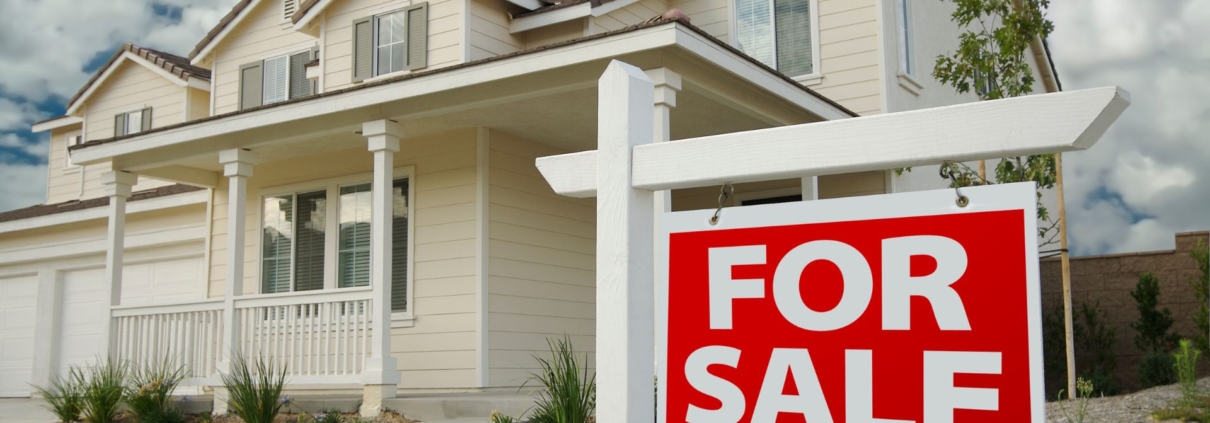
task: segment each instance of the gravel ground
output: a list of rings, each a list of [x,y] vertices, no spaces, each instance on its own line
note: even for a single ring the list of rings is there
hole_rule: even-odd
[[[1152,411],[1167,407],[1181,397],[1178,385],[1168,385],[1119,396],[1096,398],[1089,400],[1085,423],[1148,423],[1152,422],[1150,415]],[[1064,401],[1063,403],[1053,402],[1048,403],[1046,408],[1048,422],[1055,423],[1069,423],[1068,419],[1064,417],[1061,407],[1065,407],[1070,415],[1074,416],[1075,402]],[[1210,378],[1199,379],[1198,386],[1202,392],[1210,392]]]

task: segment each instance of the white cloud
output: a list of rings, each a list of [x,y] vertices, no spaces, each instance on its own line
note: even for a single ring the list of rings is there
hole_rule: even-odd
[[[49,151],[48,142],[28,141],[25,140],[15,134],[2,134],[0,137],[0,148],[9,148],[21,151],[31,156],[37,157],[44,160],[47,158]],[[4,172],[1,167],[0,172]]]
[[[26,129],[33,123],[49,117],[48,113],[39,110],[34,106],[30,104],[20,104],[8,99],[0,98],[0,131],[8,131],[20,129]]]
[[[36,165],[20,164],[0,164],[0,179],[4,179],[4,183],[0,185],[0,210],[8,210],[26,207],[41,203],[45,200],[47,166],[43,164]]]
[[[1064,165],[1072,248],[1078,254],[1139,251],[1172,248],[1174,232],[1210,230],[1210,164],[1210,74],[1210,69],[1203,65],[1210,60],[1210,28],[1210,3],[1194,0],[1139,2],[1124,0],[1066,0],[1052,3],[1049,16],[1057,25],[1050,44],[1064,88],[1068,90],[1118,84],[1131,92],[1131,106],[1092,150],[1066,154]]]

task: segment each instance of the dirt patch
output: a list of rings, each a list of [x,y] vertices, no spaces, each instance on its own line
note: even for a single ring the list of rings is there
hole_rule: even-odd
[[[1167,385],[1127,394],[1110,397],[1094,398],[1089,401],[1085,423],[1152,423],[1150,416],[1153,411],[1168,407],[1181,397],[1178,385]],[[1049,402],[1046,407],[1048,423],[1074,423],[1076,402],[1072,401]],[[1210,378],[1204,378],[1198,381],[1199,389],[1203,392],[1210,392]],[[1065,408],[1073,420],[1068,420],[1061,411]]]

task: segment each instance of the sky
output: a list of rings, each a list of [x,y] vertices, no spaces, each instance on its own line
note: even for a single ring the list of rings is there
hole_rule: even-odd
[[[1064,171],[1071,250],[1077,255],[1172,249],[1174,232],[1210,230],[1210,112],[1210,42],[1210,2],[1194,0],[1054,0],[1047,14],[1057,28],[1048,40],[1064,90],[1119,85],[1131,93],[1132,105],[1092,150],[1065,154]],[[46,187],[48,136],[28,132],[31,123],[62,114],[66,102],[124,41],[185,56],[237,0],[0,0],[0,16],[16,17],[0,27],[0,182],[0,212],[43,203]]]

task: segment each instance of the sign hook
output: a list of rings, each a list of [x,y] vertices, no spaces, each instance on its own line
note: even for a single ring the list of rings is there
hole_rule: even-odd
[[[954,187],[955,193],[957,197],[955,203],[961,208],[965,208],[969,203],[969,198],[961,193],[957,180],[955,177],[954,164],[946,160],[940,167],[939,172],[941,179],[950,179]]]
[[[718,197],[718,206],[712,217],[708,220],[712,226],[717,224],[720,218],[721,212],[726,202],[731,199],[734,193],[734,186],[729,182],[725,182],[720,188],[720,193]]]

